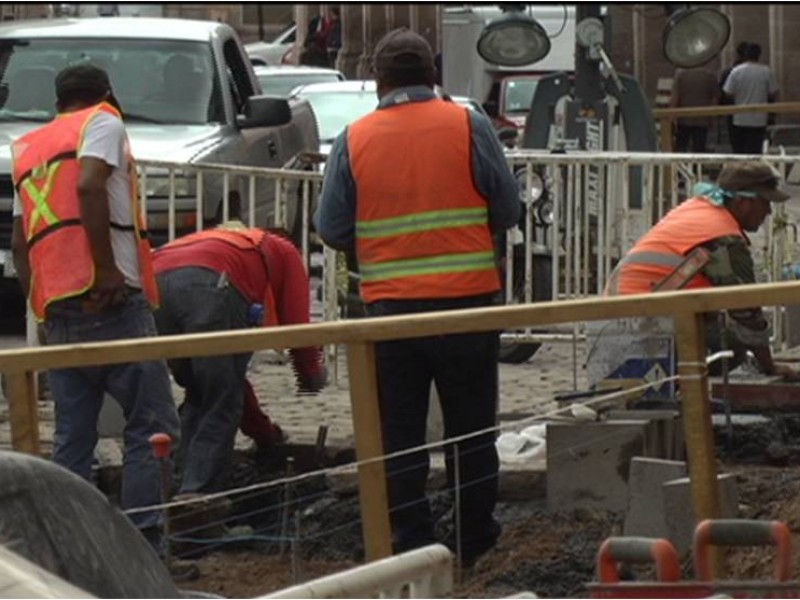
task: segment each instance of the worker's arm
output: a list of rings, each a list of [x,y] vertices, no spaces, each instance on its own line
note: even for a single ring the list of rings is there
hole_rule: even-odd
[[[262,244],[262,251],[272,253],[268,275],[275,299],[278,324],[283,325],[293,325],[310,323],[310,298],[309,279],[301,255],[290,241],[278,236],[273,236]],[[318,346],[291,349],[290,353],[299,391],[304,392],[317,392],[327,384],[327,371],[323,363],[322,349]]]
[[[518,183],[507,162],[498,138],[490,121],[482,115],[470,111],[472,130],[473,170],[478,190],[488,201],[490,227],[494,233],[499,233],[516,225],[520,216],[520,192]]]
[[[335,139],[326,164],[324,178],[318,209],[314,219],[316,230],[321,239],[329,246],[337,250],[352,251],[355,246],[356,196],[356,186],[349,162],[347,143],[347,129]]]
[[[776,80],[774,75],[770,69],[769,80],[768,103],[772,103],[777,102],[778,98],[779,92]]]
[[[78,152],[80,168],[78,191],[82,224],[86,232],[95,269],[95,280],[89,296],[93,310],[100,310],[123,303],[127,294],[126,282],[115,261],[111,245],[110,222],[110,206],[107,185],[115,167],[120,168],[125,160],[124,147],[126,142],[124,126],[120,119],[104,113],[97,113],[87,126],[82,145]]]
[[[114,168],[99,159],[90,157],[80,159],[80,173],[78,191],[82,224],[86,232],[95,269],[95,280],[89,296],[94,309],[99,310],[122,303],[127,293],[124,277],[116,265],[111,245],[110,230],[109,204],[106,184]]]
[[[14,263],[22,290],[27,298],[30,292],[30,266],[28,252],[28,246],[23,229],[23,221],[22,216],[15,214],[13,220],[11,246]]]
[[[731,236],[717,239],[704,245],[711,253],[711,260],[702,271],[715,287],[722,286],[750,284],[755,283],[755,271],[751,253],[745,240],[737,236]],[[769,375],[780,375],[792,378],[798,377],[796,371],[787,365],[774,363],[769,343],[771,328],[760,306],[752,308],[727,310],[731,319],[732,333],[752,351],[762,372]]]

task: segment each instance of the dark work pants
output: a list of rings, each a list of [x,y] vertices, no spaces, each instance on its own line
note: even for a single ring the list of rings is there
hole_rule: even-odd
[[[450,438],[495,426],[497,409],[499,336],[497,332],[427,337],[378,343],[376,347],[378,380],[385,452],[389,454],[426,444],[426,423],[432,381],[436,386],[443,414],[445,437]],[[462,534],[462,550],[465,555],[482,552],[493,544],[499,534],[499,526],[493,519],[498,487],[498,462],[494,431],[458,443]],[[386,461],[395,552],[399,552],[434,542],[434,525],[425,492],[429,469],[429,454],[424,450]],[[489,296],[462,299],[421,301],[380,301],[367,306],[368,316],[382,316],[484,306],[493,303]],[[452,448],[447,455],[448,481],[452,490],[454,479]]]
[[[708,131],[707,127],[688,126],[678,125],[676,131],[676,152],[682,152],[705,153]]]
[[[763,145],[766,135],[766,127],[744,127],[733,125],[731,131],[731,144],[733,153],[740,154],[762,154],[763,150]]]
[[[243,354],[197,357],[169,360],[168,364],[177,383],[187,390],[185,399],[180,409],[182,435],[177,454],[177,460],[181,478],[179,493],[206,493],[219,491],[228,477],[233,456],[235,436],[243,412],[246,372],[251,353]],[[154,313],[159,335],[168,335],[220,331],[246,328],[249,304],[234,287],[228,284],[218,287],[220,275],[209,269],[189,267],[166,272],[157,276],[161,295],[161,307]]]

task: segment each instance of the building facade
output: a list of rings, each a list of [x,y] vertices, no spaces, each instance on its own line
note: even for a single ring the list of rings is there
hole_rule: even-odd
[[[759,43],[762,47],[762,62],[772,67],[778,83],[781,100],[800,100],[800,80],[791,76],[791,64],[800,57],[800,37],[796,35],[800,21],[800,3],[755,2],[751,3],[709,3],[703,5],[717,8],[730,17],[732,25],[731,39],[719,57],[706,66],[716,72],[733,62],[735,44],[743,40]],[[396,27],[407,26],[421,33],[436,51],[440,50],[442,4],[430,3],[340,3],[344,43],[339,58],[339,67],[349,78],[369,76],[369,61],[373,46],[383,34]],[[608,3],[608,16],[612,33],[609,54],[618,71],[636,75],[650,99],[655,99],[659,79],[673,76],[674,68],[663,56],[661,38],[667,19],[662,3]],[[237,29],[245,42],[254,41],[262,34],[267,40],[294,21],[298,26],[298,43],[302,44],[310,21],[315,15],[323,14],[330,4],[312,3],[165,3],[160,5],[164,16],[171,17],[209,19],[227,22]],[[0,19],[6,20],[53,17],[55,7],[69,5],[48,3],[0,3]]]

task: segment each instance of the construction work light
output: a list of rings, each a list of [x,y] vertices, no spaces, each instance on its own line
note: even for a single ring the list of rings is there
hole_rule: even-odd
[[[551,46],[550,40],[544,28],[534,19],[517,10],[513,10],[490,22],[481,33],[477,43],[477,52],[486,61],[493,64],[506,67],[518,67],[534,63],[542,59],[549,53]]]
[[[685,8],[674,11],[668,8],[671,15],[663,34],[663,49],[665,57],[675,66],[685,68],[691,68],[700,66],[715,58],[729,40],[731,30],[730,21],[725,15],[715,9],[697,7],[699,8]]]

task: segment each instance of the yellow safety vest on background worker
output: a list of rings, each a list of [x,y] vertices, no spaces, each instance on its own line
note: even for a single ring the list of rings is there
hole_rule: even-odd
[[[747,239],[738,222],[727,208],[713,204],[704,197],[696,197],[688,200],[673,209],[636,243],[616,267],[610,276],[605,289],[606,295],[620,295],[648,293],[680,264],[692,249],[714,239],[729,236],[739,236]],[[697,273],[682,289],[712,287],[711,281],[701,273]]]
[[[87,235],[81,221],[81,211],[78,190],[80,167],[77,153],[82,144],[87,125],[98,112],[105,112],[121,119],[120,113],[110,104],[104,102],[82,110],[60,114],[50,123],[21,137],[12,144],[13,178],[23,209],[23,224],[31,268],[30,304],[38,321],[45,320],[47,306],[52,302],[81,295],[91,289],[95,280],[95,267]],[[128,154],[131,193],[132,229],[137,245],[141,285],[148,300],[153,306],[157,305],[158,295],[144,219],[139,207],[138,181],[134,159]]]
[[[349,157],[357,191],[356,248],[361,280],[361,293],[366,304],[383,299],[416,299],[466,297],[494,293],[501,288],[489,223],[488,203],[475,186],[472,165],[471,123],[468,109],[437,99],[423,102],[412,102],[377,110],[349,127],[347,137]]]

